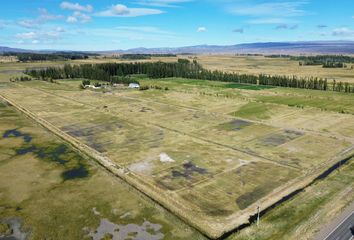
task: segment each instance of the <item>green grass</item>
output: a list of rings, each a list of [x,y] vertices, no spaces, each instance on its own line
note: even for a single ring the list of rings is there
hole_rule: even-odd
[[[203,237],[169,213],[158,207],[132,189],[128,185],[109,174],[96,165],[93,161],[81,155],[68,146],[64,149],[64,143],[58,138],[32,122],[27,118],[2,102],[0,102],[0,177],[0,222],[10,218],[19,218],[23,223],[23,230],[30,232],[30,239],[66,239],[70,240],[85,239],[88,231],[94,231],[99,224],[101,218],[107,218],[116,224],[123,225],[134,223],[140,225],[146,220],[161,225],[161,231],[167,239],[204,239]],[[68,180],[63,177],[63,172],[77,167],[79,163],[86,166],[90,173],[87,177]],[[23,133],[30,134],[33,139],[28,143],[24,143],[23,137],[13,137],[3,138],[4,132],[10,129],[17,129]],[[17,150],[32,146],[36,146],[36,151],[18,154]],[[100,212],[100,215],[94,215],[93,208]],[[127,217],[121,219],[121,216],[128,213]],[[60,160],[68,161],[61,165]]]
[[[101,144],[103,154],[113,162],[132,171],[131,178],[138,181],[137,186],[172,210],[176,202],[170,200],[169,195],[180,204],[182,213],[175,211],[208,234],[212,231],[219,233],[237,227],[235,222],[242,216],[246,218],[252,213],[256,202],[265,203],[261,199],[273,191],[279,191],[279,195],[270,195],[274,201],[279,200],[286,193],[278,188],[294,180],[294,184],[299,184],[305,175],[316,167],[325,169],[328,161],[350,146],[350,142],[339,138],[344,131],[347,137],[352,137],[350,125],[337,124],[336,128],[329,129],[339,137],[336,139],[320,133],[321,129],[316,129],[316,117],[331,120],[319,122],[323,128],[329,128],[334,120],[344,124],[353,119],[351,115],[334,114],[328,111],[321,111],[309,108],[305,110],[282,105],[290,105],[283,99],[292,97],[299,101],[309,100],[309,104],[322,101],[333,101],[332,105],[338,104],[345,98],[345,105],[350,103],[349,95],[311,91],[276,88],[265,89],[261,91],[249,91],[245,89],[224,87],[230,83],[188,79],[141,79],[142,84],[169,87],[170,91],[161,91],[153,89],[146,91],[119,89],[111,89],[109,94],[97,91],[82,91],[77,88],[79,80],[60,80],[58,85],[39,81],[13,84],[0,91],[5,96],[69,134],[70,128],[79,133],[71,132],[71,136],[94,149]],[[267,137],[279,138],[278,134],[287,129],[308,129],[312,130],[297,139],[286,139],[280,145],[262,144]],[[112,205],[101,203],[99,211],[119,222],[118,216],[111,215]],[[146,211],[138,207],[135,212],[139,218],[131,221],[136,222],[152,210],[148,207],[145,214],[138,214]],[[167,153],[175,162],[162,162],[158,156],[162,153]],[[60,180],[63,169],[52,164]],[[75,182],[94,180],[96,173],[84,179],[76,179]],[[121,191],[110,195],[107,202],[125,192]],[[113,189],[102,187],[101,192],[105,194]],[[250,124],[248,120],[262,120],[262,123]],[[155,217],[155,222],[165,222],[165,218]],[[119,200],[122,208],[125,209],[126,200]],[[188,162],[192,162],[196,168],[184,166]],[[266,167],[252,165],[268,162]],[[207,171],[201,173],[194,170],[203,168]],[[238,122],[234,119],[241,118],[247,123]],[[38,146],[45,146],[45,141],[41,141]],[[180,176],[174,174],[173,170],[178,171]],[[91,184],[97,187],[95,179]],[[155,196],[163,196],[163,200]],[[172,226],[164,223],[167,228]],[[280,100],[274,103],[270,100]],[[87,185],[87,191],[91,190]],[[36,154],[31,156],[37,158]]]
[[[273,103],[278,104],[287,105],[291,107],[297,107],[301,108],[306,107],[311,107],[318,108],[322,110],[326,110],[338,112],[343,113],[349,113],[354,114],[354,105],[353,103],[354,99],[354,95],[350,94],[346,96],[340,97],[327,97],[329,98],[318,97],[311,95],[300,95],[288,95],[266,96],[256,96],[256,100],[267,103]]]
[[[340,210],[340,206],[344,206],[352,201],[354,194],[352,189],[354,186],[354,175],[352,174],[354,170],[354,158],[339,171],[336,171],[327,178],[315,184],[289,201],[282,204],[271,211],[261,218],[260,227],[253,226],[247,229],[243,230],[237,234],[228,238],[230,240],[261,240],[284,239],[294,240],[297,239],[312,239],[318,228],[321,228],[325,222],[331,219],[328,215],[331,210],[331,205],[338,210]],[[337,198],[346,191],[346,197]]]
[[[258,90],[271,89],[276,88],[272,86],[260,85],[244,84],[235,83],[231,83],[229,84],[225,84],[224,87],[227,88],[246,89],[244,90]]]
[[[269,114],[269,110],[270,106],[267,105],[262,103],[256,102],[249,102],[248,104],[244,105],[237,111],[232,113],[231,115],[243,118],[256,119],[267,119],[270,117]]]

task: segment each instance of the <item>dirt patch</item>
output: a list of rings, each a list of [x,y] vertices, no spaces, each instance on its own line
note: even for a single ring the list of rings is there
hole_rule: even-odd
[[[160,160],[160,162],[165,163],[172,163],[176,161],[170,157],[170,156],[165,153],[161,153],[159,156]]]
[[[252,125],[254,123],[239,119],[237,119],[233,120],[233,121],[221,124],[217,127],[220,129],[230,131],[239,131],[244,128]]]
[[[278,146],[286,143],[300,137],[304,135],[304,133],[290,130],[286,130],[282,133],[278,133],[266,136],[266,137],[261,140],[261,144],[267,146]]]
[[[112,130],[123,128],[123,125],[122,125],[118,123],[103,123],[105,124],[100,124],[88,127],[83,127],[79,124],[76,124],[62,127],[61,130],[73,137],[79,138],[80,137],[84,138],[85,143],[90,147],[101,153],[107,152],[106,151],[104,146],[108,146],[111,142],[100,142],[96,139],[99,139],[98,135],[107,132],[114,131]]]
[[[208,173],[207,169],[202,168],[197,166],[191,162],[187,162],[182,165],[183,166],[183,170],[172,170],[172,177],[174,178],[183,177],[187,179],[190,179],[192,175],[196,173],[200,174],[204,174]]]
[[[128,168],[130,170],[134,172],[139,173],[150,174],[152,172],[153,166],[151,162],[149,161],[141,161],[143,162],[139,162],[131,164]]]
[[[0,232],[0,240],[25,240],[27,237],[27,233],[21,230],[22,223],[20,219],[16,218],[12,218],[2,221],[1,222],[2,226],[4,226],[6,227],[5,232]]]

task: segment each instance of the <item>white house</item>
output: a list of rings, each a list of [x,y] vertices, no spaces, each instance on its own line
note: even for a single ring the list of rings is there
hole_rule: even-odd
[[[139,88],[140,88],[140,85],[136,83],[130,83],[129,86],[129,88],[136,88],[134,89]]]
[[[101,89],[101,87],[97,87],[93,85],[85,85],[85,88],[100,89]]]

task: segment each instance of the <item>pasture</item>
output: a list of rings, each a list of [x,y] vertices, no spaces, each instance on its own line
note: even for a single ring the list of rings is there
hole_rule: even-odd
[[[124,182],[97,165],[94,160],[74,149],[68,144],[20,113],[12,106],[0,100],[0,237],[8,239],[60,239],[113,239],[141,238],[154,240],[163,239],[206,239],[197,232],[132,188]]]
[[[52,83],[37,81],[4,84],[0,89],[0,94],[10,101],[24,109],[40,122],[45,122],[48,128],[67,139],[71,139],[76,145],[83,144],[88,152],[108,161],[110,170],[208,236],[215,238],[247,222],[249,216],[255,214],[258,206],[264,209],[297,189],[306,185],[336,162],[353,154],[354,134],[354,95],[350,94],[293,89],[231,85],[227,83],[185,79],[139,79],[142,85],[159,85],[164,90],[154,89],[144,91],[125,89],[79,90],[80,80],[62,80],[57,83]]]
[[[328,80],[336,79],[336,81],[349,82],[354,83],[354,68],[351,68],[354,64],[348,63],[348,68],[324,68],[321,66],[299,66],[299,62],[290,60],[287,58],[269,58],[262,56],[245,56],[223,55],[216,56],[204,55],[206,56],[200,55],[197,60],[206,68],[214,70],[221,70],[229,72],[235,72],[247,74],[260,74],[296,76],[303,77],[317,77],[328,78]]]

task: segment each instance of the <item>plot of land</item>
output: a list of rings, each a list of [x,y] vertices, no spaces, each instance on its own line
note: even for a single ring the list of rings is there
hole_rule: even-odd
[[[114,177],[91,160],[80,154],[67,144],[4,102],[0,100],[0,239],[92,239],[100,239],[111,235],[115,239],[148,239],[152,240],[169,239],[205,239],[195,230],[189,227],[173,215],[158,207],[148,199],[143,197],[124,182]]]
[[[247,221],[249,216],[255,213],[258,206],[265,208],[300,187],[305,185],[337,161],[353,153],[354,134],[353,126],[354,116],[349,114],[341,114],[316,108],[301,108],[288,106],[288,104],[256,101],[260,98],[279,96],[281,98],[289,95],[276,88],[253,88],[227,87],[222,83],[205,82],[204,87],[194,80],[180,80],[172,79],[153,81],[146,79],[141,82],[148,84],[157,84],[170,87],[169,91],[159,90],[137,91],[138,90],[102,91],[78,90],[79,81],[60,81],[58,85],[37,81],[9,84],[0,89],[0,94],[17,105],[27,110],[37,118],[42,119],[61,132],[86,145],[96,154],[109,160],[125,176],[120,176],[198,229],[211,237],[217,237]],[[325,119],[336,119],[335,126]]]
[[[282,75],[309,77],[314,76],[331,79],[336,79],[337,81],[348,82],[354,82],[354,69],[350,67],[354,65],[354,64],[348,63],[348,68],[323,68],[322,65],[316,66],[299,66],[299,62],[291,60],[288,58],[269,58],[262,56],[241,56],[227,55],[213,56],[208,55],[204,56],[198,56],[198,61],[205,67],[214,70],[220,70],[232,72],[236,72],[250,74],[259,74]]]

